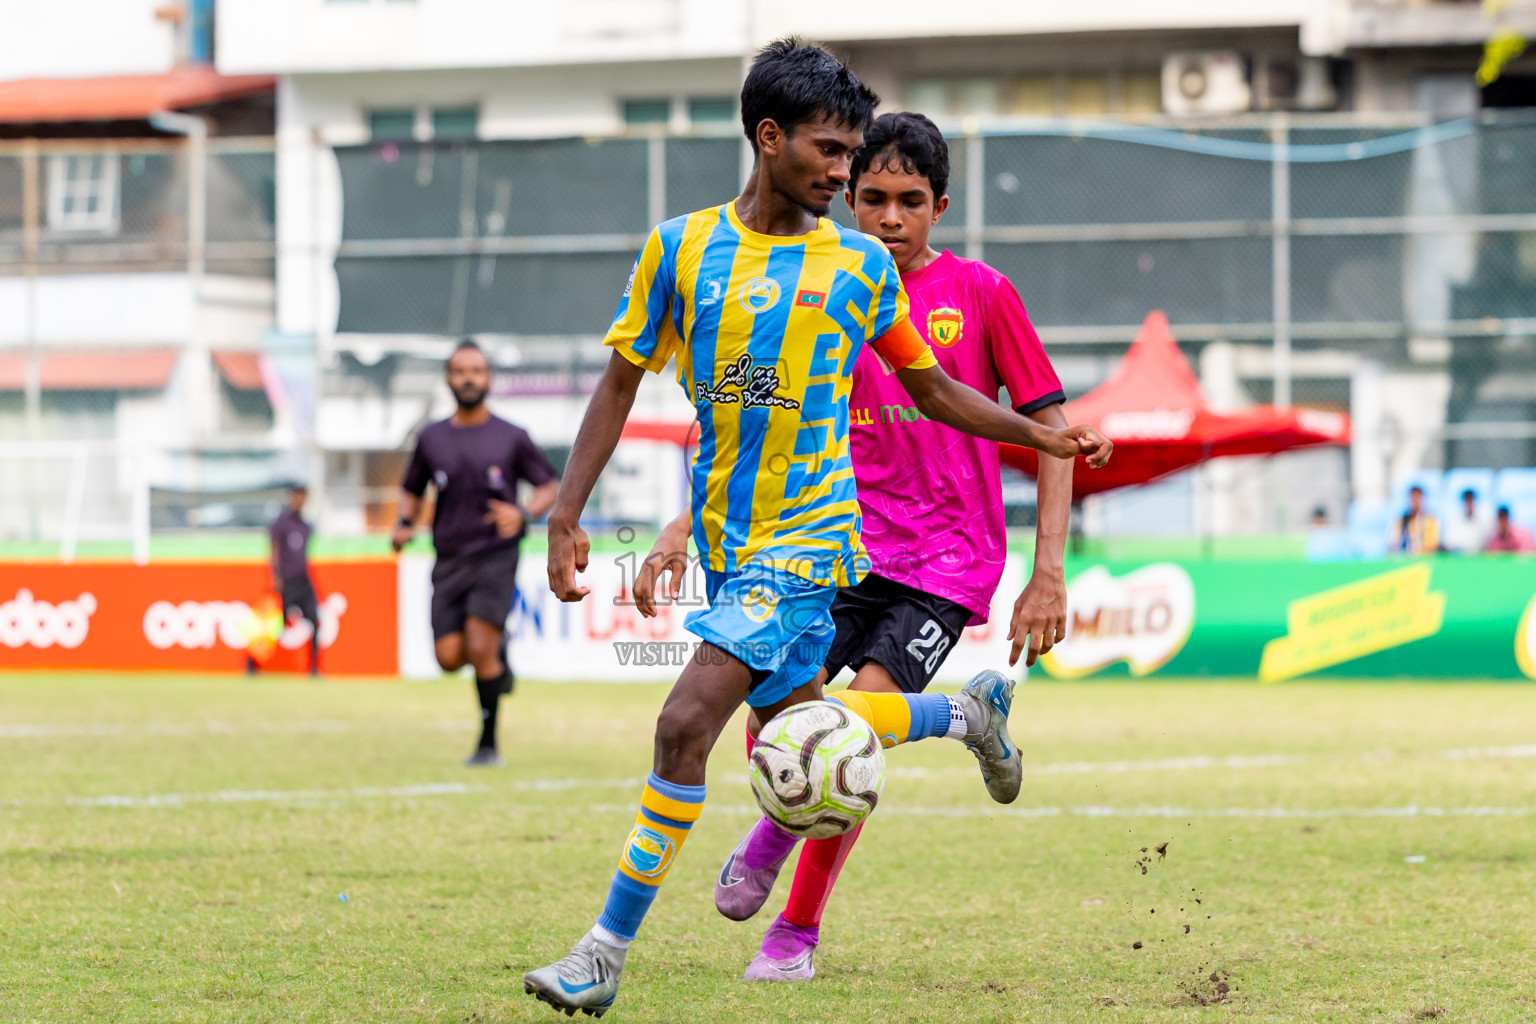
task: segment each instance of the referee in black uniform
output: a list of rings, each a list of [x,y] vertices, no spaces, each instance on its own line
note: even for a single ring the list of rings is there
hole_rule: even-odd
[[[519,547],[528,521],[544,514],[555,502],[559,484],[553,467],[524,430],[491,414],[485,404],[492,374],[487,356],[474,341],[464,340],[447,361],[447,383],[459,406],[450,418],[423,427],[405,477],[397,525],[391,541],[397,552],[412,539],[422,496],[429,481],[437,487],[432,536],[437,558],[433,569],[432,624],[437,662],[446,672],[473,665],[482,716],[482,734],[466,765],[493,766],[503,763],[495,745],[499,697],[512,691],[513,677],[505,657],[504,627],[513,602]],[[526,507],[517,505],[518,481],[525,480],[535,487]]]

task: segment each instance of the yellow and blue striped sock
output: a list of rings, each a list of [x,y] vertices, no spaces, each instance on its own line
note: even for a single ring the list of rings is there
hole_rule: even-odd
[[[688,786],[669,782],[652,773],[642,794],[640,813],[628,837],[603,910],[597,922],[597,938],[615,945],[625,945],[634,938],[671,865],[702,810],[705,794],[705,786]]]
[[[956,723],[961,729],[951,730],[952,719],[956,710],[950,698],[942,694],[919,694],[889,693],[843,690],[829,695],[827,699],[841,703],[872,726],[883,747],[888,748],[904,743],[931,737],[944,737],[956,732],[963,735],[963,721]]]

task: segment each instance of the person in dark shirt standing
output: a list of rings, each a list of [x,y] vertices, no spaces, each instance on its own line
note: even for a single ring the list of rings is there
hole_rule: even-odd
[[[447,672],[472,664],[482,713],[482,734],[467,766],[494,766],[502,763],[495,741],[499,697],[512,691],[513,678],[505,656],[504,627],[512,605],[520,543],[528,521],[544,514],[554,503],[559,487],[554,469],[524,430],[491,414],[485,404],[491,377],[489,360],[477,344],[467,339],[454,350],[447,363],[447,383],[459,406],[452,417],[423,427],[404,479],[399,518],[391,541],[396,552],[412,540],[424,490],[430,481],[437,489],[432,531],[437,560],[433,568],[431,617],[437,663]],[[525,509],[517,504],[518,481],[525,480],[535,488]]]
[[[295,612],[311,625],[308,670],[313,677],[319,673],[318,659],[320,626],[317,594],[310,573],[306,552],[312,528],[301,516],[307,497],[307,488],[301,483],[294,482],[290,487],[288,504],[270,525],[271,563],[274,585],[281,597],[285,620],[291,621]]]

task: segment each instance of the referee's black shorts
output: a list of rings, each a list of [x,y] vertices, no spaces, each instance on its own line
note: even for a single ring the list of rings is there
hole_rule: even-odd
[[[519,550],[516,542],[437,560],[432,571],[431,623],[435,639],[464,631],[466,617],[473,616],[503,629],[512,607]]]
[[[317,594],[309,575],[304,575],[281,580],[281,595],[285,619],[290,619],[295,611],[317,629],[319,615]]]

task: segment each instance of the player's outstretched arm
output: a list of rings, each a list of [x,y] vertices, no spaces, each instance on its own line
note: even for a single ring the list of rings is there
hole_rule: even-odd
[[[608,462],[619,439],[644,371],[615,350],[589,402],[570,455],[558,495],[548,517],[548,576],[551,589],[559,600],[567,602],[580,601],[590,590],[576,583],[576,573],[587,569],[590,546],[587,536],[579,526],[579,519],[599,475]]]
[[[898,378],[921,413],[928,418],[973,435],[995,441],[1033,448],[1058,458],[1070,459],[1082,454],[1093,469],[1108,464],[1113,444],[1093,427],[1081,425],[1059,429],[1043,426],[998,405],[967,386],[953,380],[939,366],[896,370]]]
[[[654,617],[656,613],[655,596],[656,586],[663,573],[670,573],[666,589],[669,597],[674,602],[678,599],[684,576],[688,568],[687,548],[692,522],[691,512],[685,510],[663,528],[655,544],[638,571],[633,594],[635,605],[643,617]]]
[[[1030,579],[1015,602],[1008,638],[1011,642],[1009,665],[1015,665],[1027,645],[1026,666],[1033,666],[1037,659],[1065,637],[1067,596],[1064,574],[1064,555],[1069,526],[1073,469],[1072,461],[1043,456],[1039,460],[1038,483],[1038,513],[1033,566]],[[1060,402],[1027,414],[1031,419],[1048,427],[1064,428],[1067,424]]]

